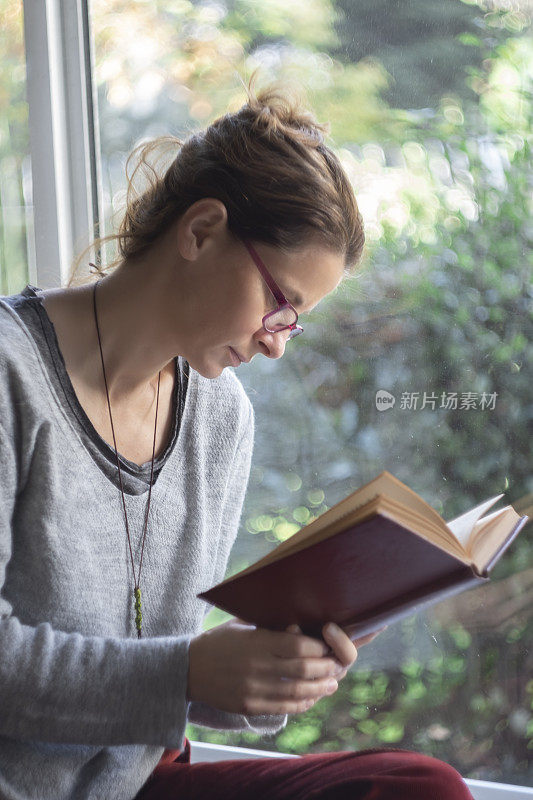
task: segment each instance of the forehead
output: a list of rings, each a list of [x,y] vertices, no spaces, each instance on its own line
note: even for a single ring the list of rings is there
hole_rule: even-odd
[[[278,249],[277,256],[265,264],[289,301],[298,306],[301,311],[310,311],[324,297],[335,290],[342,280],[345,266],[343,254],[339,253],[318,245],[311,245],[286,253],[281,253]]]

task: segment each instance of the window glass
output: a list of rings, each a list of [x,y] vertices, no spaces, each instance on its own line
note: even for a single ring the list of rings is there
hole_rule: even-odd
[[[31,166],[29,152],[28,106],[26,99],[26,68],[24,42],[22,0],[0,0],[0,17],[2,21],[0,28],[0,294],[7,295],[17,291],[29,281],[29,271],[34,262],[33,229],[33,211],[31,185]]]
[[[448,519],[500,491],[521,511],[531,508],[533,492],[530,455],[533,345],[531,310],[531,88],[533,57],[529,3],[421,0],[393,4],[384,0],[270,0],[156,1],[91,0],[91,17],[96,43],[95,79],[97,84],[108,228],[125,197],[124,157],[141,139],[164,134],[184,137],[245,100],[237,73],[246,77],[259,65],[262,79],[293,81],[303,88],[320,121],[331,121],[331,142],[351,178],[366,225],[367,247],[362,268],[302,321],[306,333],[289,343],[281,360],[258,357],[237,370],[256,410],[256,446],[240,534],[230,561],[230,574],[250,564],[384,468],[398,476]],[[324,698],[306,714],[292,716],[285,730],[266,742],[255,735],[188,727],[188,738],[301,753],[386,746],[418,750],[448,761],[467,777],[528,785],[532,781],[533,693],[531,651],[533,550],[526,530],[494,569],[491,582],[391,627],[361,652],[334,696]],[[375,401],[382,390],[395,400],[383,411]],[[214,609],[205,621],[210,627],[228,616]]]

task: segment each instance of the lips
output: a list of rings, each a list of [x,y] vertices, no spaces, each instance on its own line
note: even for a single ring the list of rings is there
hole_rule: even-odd
[[[230,346],[229,348],[232,358],[234,362],[234,366],[239,366],[242,361],[239,356],[234,349]]]
[[[248,360],[244,359],[234,348],[230,347],[230,348],[233,352],[238,357],[240,361],[244,363],[248,363]]]

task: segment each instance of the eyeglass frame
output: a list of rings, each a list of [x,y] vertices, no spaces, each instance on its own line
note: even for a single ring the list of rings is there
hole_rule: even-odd
[[[243,239],[243,242],[256,266],[264,279],[277,302],[278,306],[272,311],[263,316],[262,321],[263,327],[269,332],[274,333],[278,333],[284,330],[290,329],[291,333],[288,338],[291,339],[304,332],[303,327],[296,324],[298,320],[298,313],[292,304],[288,301],[279,287],[274,280],[257,252],[249,240]],[[284,308],[290,308],[294,313],[296,317],[294,323],[282,327],[275,330],[269,329],[265,321],[271,316],[277,313]]]

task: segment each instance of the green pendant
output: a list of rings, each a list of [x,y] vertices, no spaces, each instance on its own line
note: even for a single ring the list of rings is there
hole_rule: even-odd
[[[141,592],[140,588],[134,589],[135,603],[135,609],[136,613],[135,622],[138,633],[138,638],[141,638],[142,615],[141,610]]]

